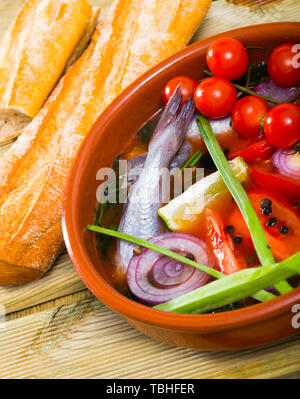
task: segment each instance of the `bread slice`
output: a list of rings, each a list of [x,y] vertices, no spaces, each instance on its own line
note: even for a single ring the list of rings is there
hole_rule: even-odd
[[[63,239],[61,227],[62,203],[65,183],[70,168],[82,141],[99,115],[116,96],[139,75],[155,64],[184,47],[189,41],[210,5],[211,0],[122,0],[116,0],[111,8],[104,22],[99,25],[88,48],[62,79],[42,109],[0,161],[0,285],[16,285],[31,281],[40,277],[47,271],[63,247]]]
[[[27,0],[14,21],[3,37],[0,43],[0,143],[17,136],[23,131],[25,127],[38,112],[57,83],[65,68],[81,54],[95,28],[100,9],[94,10],[88,0]]]

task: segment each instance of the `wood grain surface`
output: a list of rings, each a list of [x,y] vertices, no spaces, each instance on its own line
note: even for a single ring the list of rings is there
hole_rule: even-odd
[[[0,287],[0,305],[5,306],[6,316],[5,329],[0,322],[0,378],[170,378],[276,378],[281,377],[300,378],[300,341],[298,337],[268,347],[228,353],[211,353],[171,347],[146,337],[130,327],[118,316],[104,306],[90,294],[74,270],[67,254],[64,252],[42,280],[19,287]],[[276,21],[300,21],[300,0],[215,0],[206,18],[193,38],[193,42],[236,27]],[[24,0],[0,0],[0,36],[18,11]],[[113,0],[90,0],[93,4],[102,7],[102,19]],[[13,142],[0,146],[0,156],[4,154]]]
[[[176,348],[146,337],[133,329],[117,315],[113,313],[96,299],[92,298],[13,320],[7,323],[6,328],[0,329],[0,377],[29,378],[221,378],[273,378],[287,376],[299,377],[300,341],[296,337],[265,347],[233,352],[201,352],[183,348]]]
[[[300,7],[299,0],[284,0],[276,1],[261,7],[251,7],[240,5],[231,4],[225,0],[217,0],[212,3],[211,8],[206,18],[194,36],[193,42],[223,31],[251,24],[278,21],[300,21]],[[64,255],[59,257],[52,268],[45,276],[42,280],[30,284],[23,287],[0,287],[0,300],[3,305],[7,306],[9,313],[14,312],[46,302],[72,293],[72,284],[74,288],[73,292],[84,289],[80,279],[67,257]],[[24,0],[1,0],[0,5],[0,36],[5,29],[17,13]],[[105,17],[104,16],[113,0],[90,0],[93,4],[101,7],[101,18]],[[4,154],[13,142],[0,145],[0,156]],[[48,280],[51,285],[54,280],[58,290],[53,290],[49,289]],[[17,296],[22,297],[21,301],[14,300]],[[39,291],[39,295],[35,294]]]

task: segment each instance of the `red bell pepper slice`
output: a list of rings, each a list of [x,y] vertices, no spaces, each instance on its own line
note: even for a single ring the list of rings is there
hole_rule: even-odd
[[[215,256],[219,270],[224,273],[228,275],[238,271],[244,269],[243,265],[241,263],[234,254],[233,245],[229,236],[225,231],[225,227],[221,219],[217,213],[210,209],[206,209],[206,220],[207,232],[211,249]]]
[[[237,157],[239,156],[243,158],[246,163],[253,163],[263,161],[269,159],[272,155],[275,150],[275,148],[271,145],[264,139],[261,140],[256,142],[245,148],[230,155],[229,159],[232,160]]]
[[[278,173],[270,172],[266,171],[262,168],[258,167],[250,167],[249,169],[250,177],[253,183],[259,188],[274,192],[280,195],[286,199],[292,201],[300,200],[300,182],[294,179],[283,176]]]

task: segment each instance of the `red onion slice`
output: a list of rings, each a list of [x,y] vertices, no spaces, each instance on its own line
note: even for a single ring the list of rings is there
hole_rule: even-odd
[[[208,274],[163,255],[149,249],[145,249],[140,256],[133,256],[129,264],[127,272],[127,280],[130,291],[142,301],[153,305],[165,302],[195,289],[207,283],[211,277]],[[207,253],[206,244],[201,240],[191,235],[180,233],[164,233],[150,239],[148,241],[167,249],[171,250],[184,256],[188,254],[192,254],[196,262],[206,265],[209,265],[210,260]]]
[[[296,100],[300,95],[300,93],[298,89],[294,87],[288,88],[284,88],[277,86],[272,80],[268,80],[270,81],[262,82],[253,88],[253,92],[254,91],[258,94],[264,95],[279,101],[283,103],[285,102],[289,102],[296,101]],[[272,108],[273,107],[277,104],[269,103],[269,104]]]
[[[180,262],[170,258],[166,256],[160,256],[153,264],[150,272],[153,283],[158,286],[165,287],[170,287],[178,285],[188,281],[193,274],[195,269],[191,267],[185,267],[185,265]],[[180,253],[180,255],[185,255],[184,253]]]
[[[272,157],[272,161],[274,165],[282,175],[298,180],[300,180],[300,153],[296,152],[294,148],[290,148],[286,149],[279,149],[274,153]]]

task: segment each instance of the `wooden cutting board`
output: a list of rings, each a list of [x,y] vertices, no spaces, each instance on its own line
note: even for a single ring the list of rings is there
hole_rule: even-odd
[[[285,376],[300,377],[300,342],[298,337],[267,347],[232,353],[209,353],[171,347],[146,337],[130,327],[115,314],[96,300],[86,288],[74,270],[67,254],[63,253],[42,280],[20,287],[0,287],[0,305],[6,309],[6,327],[0,330],[0,377],[17,378],[65,378],[69,377],[82,378],[139,378],[159,378],[251,378],[260,377],[265,378]],[[193,38],[193,42],[233,28],[267,22],[286,21],[300,21],[300,5],[298,0],[215,0],[206,18]],[[0,36],[18,11],[24,0],[0,0]],[[90,0],[93,4],[102,7],[102,19],[113,0]],[[0,156],[4,154],[13,142],[0,146]]]

